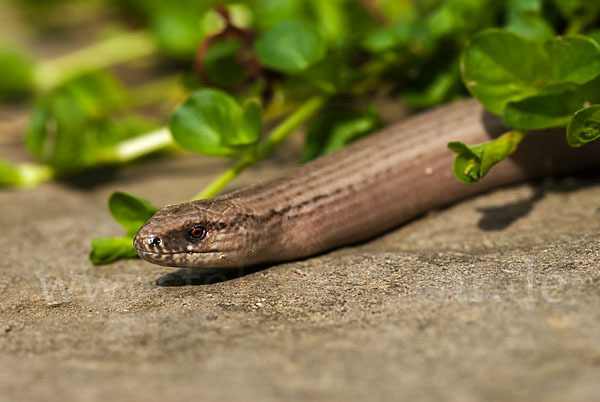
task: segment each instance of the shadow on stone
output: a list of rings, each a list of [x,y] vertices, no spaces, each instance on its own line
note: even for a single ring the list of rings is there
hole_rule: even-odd
[[[546,191],[543,187],[539,186],[534,188],[534,192],[529,198],[504,205],[478,208],[478,212],[485,214],[478,222],[478,227],[483,230],[488,231],[499,231],[505,229],[517,220],[526,216],[531,212],[536,202],[542,199],[546,195]]]
[[[528,215],[533,209],[536,203],[545,197],[549,193],[567,193],[576,191],[582,188],[600,184],[600,177],[596,174],[582,174],[575,179],[562,177],[557,180],[550,178],[532,183],[533,194],[528,198],[500,206],[495,206],[478,208],[478,212],[484,213],[478,224],[479,228],[486,231],[499,231],[505,229],[519,219]],[[600,214],[600,207],[598,211]]]
[[[114,182],[118,174],[119,169],[115,166],[105,166],[92,169],[87,171],[66,176],[59,179],[60,182],[72,188],[80,190],[91,190],[98,186],[109,183]]]
[[[183,268],[173,272],[164,275],[156,280],[156,285],[161,286],[199,286],[215,284],[232,280],[261,271],[269,267],[269,265],[260,265],[262,266],[230,268]]]

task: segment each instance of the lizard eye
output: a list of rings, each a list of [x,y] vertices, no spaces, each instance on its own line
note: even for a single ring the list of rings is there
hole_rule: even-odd
[[[189,235],[192,239],[196,240],[200,240],[204,238],[206,235],[206,230],[204,226],[200,225],[196,225],[190,230]]]

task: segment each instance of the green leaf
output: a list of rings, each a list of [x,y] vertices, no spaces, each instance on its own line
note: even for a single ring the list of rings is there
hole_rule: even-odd
[[[427,26],[431,39],[436,40],[446,37],[453,37],[460,40],[464,37],[485,27],[493,26],[493,22],[496,14],[496,9],[499,5],[497,1],[489,0],[446,0],[441,7],[438,7],[427,20]]]
[[[152,217],[159,209],[142,198],[121,192],[114,192],[109,199],[109,209],[114,219],[127,230],[127,234],[123,237],[95,238],[91,240],[92,248],[89,258],[93,264],[106,264],[122,258],[135,258],[137,255],[133,246],[133,240],[135,235],[142,225]]]
[[[549,66],[551,74],[551,82],[571,82],[579,84],[585,83],[600,75],[600,48],[596,42],[589,38],[581,36],[556,37],[558,38],[546,42],[544,46],[551,62]]]
[[[29,126],[26,135],[26,144],[31,153],[42,162],[51,166],[61,174],[77,172],[94,165],[97,160],[100,145],[113,144],[124,138],[133,136],[139,133],[134,131],[125,132],[121,126],[111,124],[110,112],[122,105],[125,100],[125,92],[121,85],[110,75],[100,72],[81,75],[66,83],[38,101],[32,112]]]
[[[600,29],[593,29],[585,34],[585,36],[595,41],[596,43],[596,44],[600,45]]]
[[[238,63],[237,56],[241,46],[240,41],[235,39],[228,39],[211,44],[202,61],[206,74],[212,83],[225,87],[233,87],[240,84],[244,79],[246,74],[243,66]]]
[[[402,95],[402,99],[409,105],[416,108],[425,108],[434,106],[451,99],[462,94],[462,86],[460,85],[459,60],[455,60],[447,65],[433,66],[431,71],[424,69],[421,71],[425,74],[416,82],[405,90]]]
[[[331,54],[327,57],[305,71],[298,77],[298,84],[306,89],[305,80],[310,84],[322,91],[333,94],[337,92],[344,91],[352,81],[355,76],[356,71],[352,69],[348,62],[341,53]]]
[[[306,5],[306,17],[299,13],[290,15],[285,19],[301,19],[309,23],[313,23],[324,39],[332,49],[340,49],[353,46],[364,37],[364,34],[374,26],[374,22],[363,5],[355,0],[330,0],[326,1],[318,0],[300,0]]]
[[[575,147],[579,147],[599,138],[600,138],[600,105],[596,104],[597,105],[591,105],[576,112],[567,129],[567,141],[570,146]]]
[[[545,128],[565,126],[569,123],[575,112],[587,105],[600,102],[600,77],[581,85],[567,83],[553,84],[543,89],[539,94],[514,102],[508,103],[503,114],[503,122],[506,126],[520,129],[531,130],[545,129]]]
[[[164,9],[152,15],[151,27],[153,32],[160,47],[170,56],[183,60],[188,60],[193,56],[201,42],[203,34],[200,24],[200,15],[194,10],[189,10],[185,8],[167,7],[161,7]]]
[[[520,131],[511,131],[489,142],[481,144],[468,146],[461,142],[452,142],[448,144],[448,148],[457,154],[454,162],[453,169],[455,176],[461,181],[466,184],[471,184],[480,180],[487,174],[493,165],[501,161],[513,153],[519,144],[525,136],[525,133]]]
[[[554,29],[550,23],[540,15],[527,13],[528,14],[521,14],[509,19],[509,21],[505,27],[506,30],[517,34],[534,41],[539,41],[539,42],[551,39],[556,35]]]
[[[514,104],[526,98],[537,97],[525,102],[524,111],[532,112],[531,107],[545,107],[547,101],[558,99],[556,85],[584,84],[600,76],[600,49],[593,40],[580,36],[559,37],[540,44],[506,31],[496,30],[487,30],[475,36],[465,48],[461,56],[461,65],[463,80],[469,91],[490,111],[501,115],[508,103],[513,103],[511,113],[515,112]],[[565,113],[559,113],[560,106],[556,105],[546,112],[540,110],[540,115],[547,115],[563,119]],[[551,123],[533,122],[531,126],[551,126],[559,123],[555,121]],[[569,98],[566,108],[570,110],[577,101]]]
[[[98,71],[99,72],[87,73],[78,76],[67,82],[55,91],[60,94],[68,97],[78,104],[86,115],[95,117],[106,113],[123,105],[126,100],[127,96],[126,90],[114,76],[106,72]]]
[[[89,256],[91,262],[96,265],[107,264],[122,258],[135,258],[137,255],[133,246],[133,236],[129,236],[127,237],[93,238],[91,242],[92,249]]]
[[[318,0],[309,0],[311,8],[316,18],[316,23],[324,37],[326,39],[331,43],[334,43],[343,38],[343,37],[347,32],[347,22],[344,7],[348,0],[330,0],[326,1]]]
[[[269,30],[280,21],[292,19],[308,19],[310,16],[310,10],[306,0],[257,0],[253,8],[256,23],[261,31]]]
[[[259,36],[254,45],[255,51],[261,63],[266,67],[287,74],[296,74],[306,69],[320,60],[325,56],[326,50],[326,46],[318,31],[311,25],[303,21],[297,20],[289,20],[278,22],[273,28]]]
[[[192,94],[175,112],[171,117],[169,127],[175,141],[183,147],[206,155],[217,156],[233,156],[240,155],[251,150],[258,140],[260,131],[260,122],[258,116],[257,105],[250,102],[243,108],[233,97],[222,91],[215,89],[200,89]]]
[[[28,57],[17,50],[7,46],[0,46],[0,100],[7,99],[22,95],[33,90],[34,85],[33,66]]]
[[[322,155],[330,153],[356,140],[369,134],[381,126],[381,122],[375,109],[371,109],[366,113],[361,113],[351,109],[343,108],[329,110],[316,118],[309,127],[307,131],[306,139],[301,159],[303,163],[307,162]]]
[[[389,23],[382,25],[374,25],[367,30],[361,44],[365,49],[375,53],[385,52],[407,46],[414,42],[423,38],[427,31],[424,22],[417,11],[416,6],[413,2],[399,2],[395,0],[377,1],[376,5],[382,15],[386,15],[389,19]],[[422,7],[423,3],[417,6]]]
[[[126,229],[129,235],[134,235],[144,223],[150,219],[159,209],[140,197],[121,192],[114,192],[109,199],[109,209],[114,219],[122,226]]]
[[[444,0],[428,0],[416,2],[412,1],[384,0],[379,0],[373,4],[375,10],[384,15],[391,21],[395,22],[412,18],[420,14],[429,14],[436,8],[443,4]]]
[[[259,137],[262,125],[262,107],[260,102],[257,98],[253,98],[246,101],[243,106],[243,122],[244,132],[250,134],[242,138],[232,138],[226,137],[225,145],[236,146],[244,146],[249,143],[255,143]]]
[[[518,101],[508,103],[505,108],[503,115],[503,122],[506,126],[529,130],[535,130],[553,127],[565,126],[570,121],[572,114],[580,108],[586,101],[585,94],[581,89],[581,87],[573,84],[567,84],[565,85],[557,85],[553,88],[549,88],[542,92],[538,95],[534,95]]]
[[[513,18],[527,14],[532,15],[538,14],[542,12],[543,4],[543,0],[508,0],[506,5],[507,11],[507,17],[509,21]]]
[[[553,0],[554,3],[566,19],[570,19],[581,16],[592,19],[600,12],[600,3],[596,1],[592,0]]]
[[[86,136],[84,136],[86,115],[81,106],[74,100],[63,94],[57,94],[51,97],[41,99],[33,109],[28,129],[26,133],[26,144],[31,153],[36,156],[38,160],[49,165],[62,172],[81,170],[86,165],[84,152]]]
[[[363,47],[372,52],[377,53],[392,50],[396,48],[406,46],[419,37],[423,30],[421,21],[414,19],[415,20],[401,21],[372,29],[363,41]]]
[[[539,44],[507,31],[492,29],[475,35],[465,47],[461,55],[461,69],[464,83],[469,91],[492,113],[501,114],[506,104],[535,94],[546,83],[549,60],[547,55]]]
[[[326,38],[331,47],[336,49],[347,48],[351,48],[361,41],[369,30],[373,29],[376,24],[372,17],[363,5],[355,0],[339,0],[324,2],[320,0],[312,0],[313,12],[316,14],[318,27],[324,38]],[[334,12],[337,16],[333,16]]]

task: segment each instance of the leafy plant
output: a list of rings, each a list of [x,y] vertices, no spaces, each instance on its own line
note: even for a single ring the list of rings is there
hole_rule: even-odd
[[[395,97],[415,109],[426,108],[473,94],[490,112],[501,115],[508,133],[488,143],[471,145],[453,142],[448,147],[457,154],[453,173],[466,184],[481,180],[493,167],[514,152],[532,129],[568,126],[567,139],[571,146],[580,146],[599,137],[600,31],[593,25],[600,13],[597,2],[553,0],[429,0],[413,1],[381,0],[374,2],[351,0],[250,0],[196,1],[120,0],[95,3],[86,7],[112,7],[142,28],[116,35],[55,59],[37,63],[15,46],[0,49],[0,101],[29,95],[33,105],[26,145],[39,164],[16,165],[0,160],[0,186],[32,186],[49,179],[81,174],[106,164],[119,165],[158,151],[184,149],[215,157],[235,158],[232,165],[193,198],[213,197],[246,168],[263,159],[298,127],[307,125],[302,162],[329,153],[383,126],[373,101],[377,96]],[[135,196],[115,192],[109,201],[110,212],[127,231],[123,237],[92,240],[91,261],[98,264],[134,256],[131,241],[136,231],[158,208]],[[125,86],[106,69],[150,56],[171,62],[168,70],[177,72],[133,88]],[[149,120],[137,108],[151,106],[165,111],[160,121]],[[35,9],[35,21],[43,27],[44,10]],[[38,7],[30,2],[17,2],[19,7]]]
[[[123,237],[97,238],[92,239],[92,250],[90,254],[90,260],[95,264],[105,264],[121,258],[129,258],[136,257],[135,251],[132,247],[134,237],[138,229],[159,209],[153,206],[147,201],[135,196],[120,192],[114,192],[109,199],[109,209],[113,217],[119,224],[125,228],[127,232]]]
[[[600,138],[600,105],[591,105],[580,110],[575,113],[567,128],[567,140],[569,144],[574,147],[580,147],[596,139]]]
[[[534,41],[514,33],[503,30],[491,29],[475,35],[465,47],[461,56],[461,73],[466,87],[489,111],[502,116],[505,125],[516,130],[497,139],[484,144],[469,146],[459,143],[450,143],[449,148],[458,154],[454,164],[454,174],[464,183],[473,183],[484,177],[493,165],[508,157],[523,139],[527,131],[556,127],[569,127],[567,139],[570,146],[580,146],[598,137],[594,128],[594,112],[597,106],[587,106],[600,102],[600,47],[593,39],[575,34],[539,41]]]
[[[31,63],[28,56],[17,49],[6,45],[0,45],[0,66],[2,66],[2,73],[0,76],[0,100],[5,99],[9,99],[21,96],[30,91],[34,84],[34,73],[31,67]]]
[[[233,97],[222,91],[214,89],[200,89],[191,95],[175,112],[172,116],[169,126],[175,141],[183,147],[210,156],[239,156],[252,151],[253,146],[258,142],[261,126],[261,111],[260,104],[254,100],[248,100],[242,107]]]

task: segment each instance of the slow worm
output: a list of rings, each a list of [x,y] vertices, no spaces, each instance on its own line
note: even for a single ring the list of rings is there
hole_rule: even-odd
[[[477,101],[470,99],[434,109],[412,117],[391,126],[378,133],[293,170],[283,177],[211,199],[166,206],[156,213],[139,231],[134,241],[135,248],[141,258],[160,265],[192,267],[236,267],[298,259],[371,238],[433,208],[442,206],[491,188],[549,174],[563,173],[600,165],[600,144],[592,144],[579,149],[568,148],[564,136],[564,130],[531,133],[513,156],[494,167],[482,181],[472,185],[461,184],[452,174],[453,153],[447,149],[447,142],[457,140],[472,144],[484,142],[506,131],[499,118],[484,111]]]

